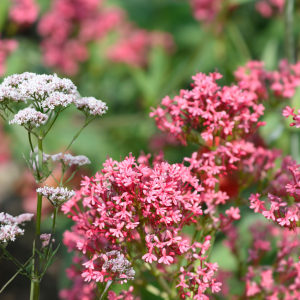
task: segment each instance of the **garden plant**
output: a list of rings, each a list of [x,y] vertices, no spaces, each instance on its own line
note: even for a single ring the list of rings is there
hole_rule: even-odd
[[[20,192],[25,213],[14,215],[1,208],[0,217],[0,264],[8,260],[13,273],[0,290],[4,297],[17,278],[24,276],[28,278],[28,293],[21,299],[48,299],[42,288],[48,284],[47,274],[56,269],[62,278],[57,299],[73,300],[220,299],[295,300],[300,299],[300,129],[300,54],[299,4],[291,0],[183,0],[142,5],[162,12],[162,18],[171,6],[174,14],[193,38],[169,32],[167,26],[151,27],[145,18],[131,20],[137,2],[85,0],[56,0],[52,1],[14,0],[1,5],[7,19],[0,24],[4,36],[0,41],[0,110],[2,135],[20,143],[3,161],[16,160],[22,167],[21,191],[28,185],[29,192]],[[24,44],[30,58],[33,52],[40,58],[39,63],[30,61],[19,72],[10,61]],[[30,250],[20,259],[13,246],[27,236]],[[194,23],[184,20],[187,6]],[[247,40],[247,28],[251,28],[254,40]],[[192,33],[199,25],[201,29],[201,37]],[[34,234],[30,235],[30,225],[34,222]],[[264,45],[264,54],[259,53],[260,45]],[[32,44],[25,42],[29,35]],[[247,10],[256,17],[249,17]]]

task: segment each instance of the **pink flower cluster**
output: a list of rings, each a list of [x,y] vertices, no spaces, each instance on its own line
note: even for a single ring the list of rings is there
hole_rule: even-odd
[[[255,131],[259,126],[264,125],[257,120],[263,114],[264,108],[262,104],[258,104],[255,98],[250,92],[241,90],[238,86],[226,86],[222,88],[215,81],[223,76],[218,73],[213,73],[206,75],[201,72],[192,77],[194,81],[192,90],[181,90],[180,95],[170,99],[167,95],[162,101],[163,107],[159,106],[150,113],[150,117],[154,117],[157,125],[159,129],[172,133],[185,145],[190,132],[192,134],[194,130],[201,130],[201,137],[206,141],[213,141],[217,136],[223,140],[227,140],[229,136],[234,135],[248,134]]]
[[[190,1],[193,11],[194,16],[196,20],[207,22],[211,22],[215,20],[216,16],[218,15],[222,8],[222,0],[190,0]]]
[[[235,73],[236,80],[241,88],[247,90],[257,97],[262,99],[266,99],[269,97],[268,88],[272,91],[275,97],[280,98],[288,98],[292,97],[295,93],[295,89],[300,85],[300,62],[298,62],[294,65],[289,64],[285,59],[280,62],[278,71],[267,71],[264,67],[264,63],[257,61],[251,61],[247,63],[245,67],[239,67]]]
[[[157,45],[159,45],[165,48],[170,51],[173,49],[173,40],[171,35],[165,33],[159,32],[148,32],[142,29],[135,29],[131,27],[133,26],[129,26],[120,32],[120,39],[113,45],[109,48],[107,52],[107,56],[111,61],[116,62],[124,63],[133,66],[143,66],[147,65],[148,59],[148,54],[150,49]]]
[[[5,63],[7,59],[7,58],[11,53],[15,51],[18,45],[17,41],[10,39],[0,39],[0,76],[2,76],[4,75],[6,70]]]
[[[204,243],[195,242],[191,243],[180,233],[185,226],[195,223],[203,213],[201,207],[205,200],[200,196],[203,189],[199,184],[199,180],[191,174],[188,168],[178,164],[171,165],[165,162],[156,162],[151,169],[144,157],[144,164],[137,163],[131,155],[119,163],[109,158],[104,164],[104,169],[91,178],[86,177],[82,182],[82,188],[73,198],[62,206],[62,210],[66,213],[70,213],[70,217],[77,223],[72,232],[67,234],[64,241],[71,249],[75,247],[75,240],[77,248],[84,254],[91,257],[90,261],[85,264],[87,269],[81,276],[91,279],[102,281],[103,269],[95,271],[92,265],[102,266],[104,255],[103,248],[109,248],[122,253],[128,253],[128,258],[133,259],[125,244],[130,241],[131,249],[139,249],[139,258],[150,264],[157,264],[168,273],[168,265],[178,264],[178,257],[187,255],[190,261],[197,259],[204,260],[208,257],[201,258],[210,247],[210,240],[209,236]],[[218,291],[217,286],[212,278],[213,273],[203,266],[202,270],[197,270],[198,274],[192,275],[189,269],[184,275],[194,277],[194,287],[199,295],[204,293],[205,289],[210,286],[214,291]],[[195,252],[198,247],[199,251],[190,256],[187,252],[191,249]],[[227,212],[232,218],[236,218],[236,212]],[[85,209],[81,211],[79,203],[81,199]],[[208,273],[204,280],[203,273]],[[199,289],[200,281],[204,283]]]
[[[210,263],[204,262],[208,256],[204,256],[206,251],[211,247],[210,241],[211,237],[207,235],[203,244],[196,242],[191,248],[195,253],[189,257],[189,261],[195,261],[196,259],[200,260],[200,265],[195,268],[194,272],[191,270],[192,264],[186,269],[182,267],[180,269],[180,281],[176,288],[180,288],[180,295],[182,299],[189,297],[193,294],[194,295],[193,299],[203,300],[207,300],[210,298],[203,293],[209,288],[211,288],[212,293],[218,292],[221,290],[222,282],[216,282],[216,278],[211,278],[215,275],[213,274],[218,271],[218,263]],[[199,248],[198,254],[196,249]],[[187,283],[186,277],[189,281]]]
[[[284,161],[280,174],[277,174],[273,183],[271,182],[270,188],[276,192],[273,186],[285,186],[285,192],[279,190],[279,195],[274,195],[268,192],[268,199],[270,203],[269,210],[265,205],[266,201],[260,199],[261,194],[252,194],[249,199],[250,201],[250,208],[254,210],[255,213],[259,212],[268,220],[272,219],[275,222],[284,227],[295,230],[297,226],[299,218],[300,196],[299,198],[300,190],[300,176],[299,165],[296,164],[296,162],[292,162],[288,167],[285,167],[285,161]],[[291,197],[293,200],[292,205],[288,206],[288,203],[291,203]],[[286,174],[281,174],[290,172],[290,175]]]
[[[275,228],[273,225],[260,224],[260,226],[256,226],[251,228],[253,239],[251,247],[252,247],[256,250],[249,252],[250,256],[251,266],[249,266],[245,278],[246,284],[245,291],[246,297],[260,297],[263,295],[264,299],[270,300],[281,299],[287,299],[294,300],[299,299],[300,293],[300,267],[299,260],[297,256],[299,247],[299,240],[294,233],[286,229]],[[275,258],[268,266],[264,265],[263,260],[271,249],[271,242],[276,243],[277,251]]]
[[[35,22],[38,16],[39,11],[39,7],[36,1],[37,0],[12,0],[12,5],[9,12],[11,20],[19,25],[29,25]]]
[[[298,256],[299,244],[299,240],[298,236],[288,229],[278,227],[273,223],[268,223],[259,221],[250,227],[250,236],[251,238],[248,250],[248,257],[247,264],[241,264],[242,249],[241,245],[249,242],[245,236],[240,236],[236,228],[232,226],[226,232],[226,241],[225,245],[229,248],[239,264],[239,272],[236,279],[245,281],[243,297],[246,299],[258,299],[275,300],[286,299],[295,300],[299,298],[300,288],[300,268]],[[234,295],[231,288],[228,292],[226,299],[233,299],[238,296]],[[276,251],[271,253],[272,245],[276,245]],[[231,278],[234,277],[234,273],[230,273]],[[228,287],[224,285],[222,292]]]
[[[300,110],[298,110],[298,114],[295,114],[294,112],[295,108],[291,108],[288,106],[287,105],[285,109],[283,109],[283,115],[286,119],[287,118],[291,116],[293,117],[294,123],[293,121],[290,125],[291,127],[296,126],[294,127],[299,128],[300,126]]]
[[[261,0],[263,1],[258,1],[255,6],[256,9],[263,17],[268,18],[272,17],[275,13],[282,13],[284,8],[285,2],[285,0]]]
[[[39,23],[38,29],[41,36],[43,36],[42,48],[44,53],[44,60],[47,66],[58,68],[62,72],[71,75],[77,74],[79,67],[79,63],[86,61],[89,56],[88,47],[88,43],[94,41],[98,43],[106,38],[110,32],[113,32],[117,39],[114,45],[105,50],[107,57],[113,61],[136,65],[144,65],[147,52],[157,42],[156,34],[135,28],[131,24],[127,19],[125,13],[122,9],[114,7],[107,7],[105,1],[85,0],[56,0],[53,1],[51,10],[42,17]],[[160,39],[164,45],[168,46],[173,40],[168,35],[160,34]]]

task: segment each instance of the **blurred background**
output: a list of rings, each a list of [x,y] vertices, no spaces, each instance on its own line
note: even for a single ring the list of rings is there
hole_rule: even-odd
[[[184,147],[169,136],[158,130],[153,119],[148,117],[152,107],[156,107],[165,95],[173,96],[183,89],[189,88],[191,76],[198,72],[208,73],[217,70],[223,75],[219,85],[230,85],[234,80],[234,70],[252,60],[261,60],[265,62],[266,68],[272,70],[277,68],[279,60],[285,57],[284,0],[90,0],[0,0],[0,81],[6,76],[27,71],[36,73],[57,74],[71,79],[76,85],[81,96],[93,96],[107,103],[108,113],[92,122],[71,147],[70,152],[74,155],[87,155],[93,164],[82,169],[69,184],[70,188],[79,189],[82,175],[92,175],[99,170],[108,155],[117,160],[131,153],[136,157],[142,152],[154,154],[163,150],[169,163],[182,162],[185,156],[189,156],[197,146]],[[15,215],[25,212],[34,212],[36,205],[35,182],[30,173],[23,158],[23,153],[29,154],[29,147],[24,128],[6,124],[0,120],[0,211]],[[66,248],[61,242],[63,232],[73,223],[61,213],[58,218],[57,241],[60,245],[58,260],[51,266],[41,285],[41,299],[56,300],[61,289],[70,285],[64,271],[71,261]],[[62,151],[85,121],[76,109],[70,109],[61,114],[45,142],[45,153],[54,154]],[[290,151],[289,144],[277,124],[277,111],[269,109],[264,117],[268,124],[260,133],[272,147],[282,148],[287,155]],[[19,276],[1,294],[2,300],[28,299],[30,282],[25,277]],[[26,234],[8,247],[22,262],[30,251],[34,233],[33,223],[26,224]],[[1,260],[0,286],[4,285],[16,272],[15,267],[11,262]],[[51,208],[46,201],[43,207],[43,233],[51,229]],[[296,49],[300,52],[299,26],[300,17],[296,12],[294,31]],[[231,262],[227,260],[225,268],[232,268]],[[54,186],[55,182],[48,181],[44,183]],[[220,249],[215,251],[217,261]],[[296,11],[300,8],[296,2]]]

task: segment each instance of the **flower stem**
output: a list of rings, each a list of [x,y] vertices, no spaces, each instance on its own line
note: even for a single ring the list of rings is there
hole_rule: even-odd
[[[38,194],[37,195],[37,207],[36,224],[36,236],[40,234],[41,215],[42,207],[42,195]]]
[[[71,146],[76,140],[77,139],[79,135],[86,126],[93,121],[95,117],[94,117],[90,120],[88,122],[88,117],[86,117],[85,122],[85,124],[83,126],[73,138],[72,140],[64,152],[65,153]]]
[[[43,177],[43,147],[42,143],[43,139],[43,132],[41,128],[40,131],[38,139],[38,154],[39,168],[41,177]]]
[[[289,62],[289,63],[293,64],[295,59],[294,45],[293,28],[293,16],[294,4],[294,0],[286,0],[285,7],[285,46],[286,56]]]

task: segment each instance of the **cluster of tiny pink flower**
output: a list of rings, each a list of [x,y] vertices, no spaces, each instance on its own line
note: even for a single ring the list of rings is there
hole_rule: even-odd
[[[296,164],[296,162],[292,162],[289,166],[285,166],[286,162],[284,161],[281,169],[280,170],[280,174],[276,174],[275,183],[271,183],[269,189],[275,191],[277,195],[274,195],[268,192],[268,198],[271,204],[268,210],[264,204],[266,201],[260,200],[260,194],[251,194],[250,199],[250,208],[254,210],[255,213],[260,213],[267,219],[272,220],[280,225],[290,229],[294,229],[298,227],[299,213],[300,202],[299,193],[300,182],[299,180],[300,176],[299,165]],[[288,202],[290,202],[290,196],[294,199],[292,206],[288,206]],[[280,187],[285,186],[285,191],[278,190],[278,186]],[[291,174],[283,174],[289,172]],[[277,190],[273,187],[277,186]]]
[[[89,159],[85,156],[81,155],[75,156],[70,155],[72,154],[67,154],[57,153],[59,154],[51,155],[51,159],[54,161],[57,161],[65,165],[66,166],[70,166],[74,165],[81,166],[91,163]]]
[[[136,163],[134,157],[130,156],[119,163],[110,159],[105,162],[102,174],[98,173],[93,177],[84,179],[81,190],[69,201],[62,206],[62,210],[66,213],[70,213],[70,217],[76,222],[76,226],[72,228],[72,232],[65,233],[64,243],[72,250],[76,246],[84,254],[93,258],[87,264],[103,256],[102,249],[106,246],[123,253],[127,253],[126,243],[130,242],[131,248],[141,254],[137,256],[150,264],[156,263],[168,273],[168,266],[178,262],[178,257],[187,255],[190,262],[198,259],[202,261],[208,257],[200,259],[210,245],[209,236],[204,243],[192,242],[192,246],[180,233],[184,227],[196,222],[203,213],[201,207],[205,200],[200,193],[203,189],[199,184],[199,180],[192,176],[188,168],[178,164],[171,165],[165,162],[155,163],[153,169],[148,167],[144,157],[143,164]],[[204,268],[196,272],[206,272],[210,274],[203,280],[200,273],[193,278],[199,285],[200,277],[204,285],[215,286],[214,280],[210,281],[207,278],[213,274]],[[90,268],[81,275],[96,280],[106,271],[95,271]],[[190,249],[196,251],[196,247],[200,249],[198,254],[190,255],[186,252]],[[206,288],[198,289],[196,282],[194,287],[201,296]],[[83,198],[84,211],[82,211],[78,202]],[[193,276],[189,269],[185,275]],[[236,218],[233,212],[229,212],[232,217]]]
[[[5,245],[7,243],[11,241],[15,241],[16,237],[24,234],[24,230],[19,227],[19,225],[24,223],[25,221],[29,221],[33,218],[33,214],[22,214],[16,217],[14,217],[6,213],[1,212],[0,215],[0,243]]]
[[[51,234],[42,234],[40,235],[40,239],[42,242],[42,248],[44,248],[49,245],[50,240],[51,236]],[[53,238],[52,240],[53,244],[55,241]]]
[[[259,98],[266,99],[269,97],[268,88],[272,91],[275,97],[280,98],[288,98],[292,97],[295,93],[296,88],[300,85],[300,61],[295,64],[289,64],[287,60],[283,59],[279,64],[279,69],[275,71],[267,71],[264,67],[264,63],[259,61],[251,61],[247,63],[245,67],[239,67],[235,73],[236,80],[238,81],[240,87],[251,92],[255,96]]]
[[[75,192],[66,188],[61,187],[57,187],[57,188],[45,186],[45,187],[38,188],[36,191],[41,195],[49,200],[54,206],[58,207],[60,206],[71,198],[75,195]]]
[[[21,110],[15,115],[13,120],[9,121],[9,124],[17,124],[23,126],[27,126],[30,130],[34,127],[38,127],[46,123],[48,119],[47,115],[37,111],[33,108],[28,107],[22,110]]]
[[[190,1],[195,19],[199,21],[210,22],[214,21],[217,16],[221,10],[222,6],[222,0],[190,0]]]
[[[286,119],[287,118],[291,116],[293,117],[294,123],[293,121],[290,125],[291,127],[296,126],[294,127],[299,128],[300,126],[300,110],[298,110],[298,115],[294,113],[295,108],[292,108],[288,106],[287,105],[285,109],[283,109],[283,115]]]
[[[255,299],[277,300],[286,299],[295,300],[299,298],[300,292],[300,267],[297,255],[299,247],[299,238],[293,232],[288,229],[278,227],[275,223],[258,222],[250,227],[250,231],[251,241],[248,250],[248,264],[239,264],[239,278],[236,278],[240,281],[242,276],[245,283],[243,296],[246,298]],[[246,242],[245,237],[240,236],[236,228],[232,226],[226,232],[227,237],[225,246],[228,246],[235,258],[239,261],[242,255],[241,245]],[[227,296],[229,299],[237,297],[229,288]],[[223,281],[222,291],[229,287]],[[275,244],[277,247],[276,252],[269,252],[275,248],[270,246]],[[233,272],[230,277],[234,277]]]
[[[12,0],[12,5],[9,12],[10,18],[12,21],[19,25],[24,26],[29,25],[35,22],[38,16],[39,11],[39,7],[37,4],[36,0]]]
[[[199,248],[199,252],[194,254],[190,255],[189,259],[190,263],[191,261],[200,260],[200,265],[195,268],[194,272],[191,270],[193,266],[191,263],[189,268],[180,267],[180,281],[176,288],[180,288],[180,296],[183,300],[187,297],[191,297],[191,291],[194,295],[193,299],[202,300],[207,300],[210,298],[203,294],[210,286],[212,293],[221,291],[222,282],[216,282],[216,278],[212,278],[217,270],[218,271],[218,263],[210,263],[204,262],[208,256],[204,256],[206,251],[211,247],[210,241],[211,237],[207,235],[203,244],[196,242],[194,244],[191,248],[193,252],[197,252],[196,249]],[[188,283],[187,285],[185,277],[188,277]]]
[[[18,45],[17,41],[11,39],[0,39],[0,76],[4,75],[5,71],[6,71],[5,62],[6,62],[8,57],[11,53],[15,51]],[[1,96],[1,91],[0,93],[0,98]],[[1,35],[0,37],[1,38]]]
[[[119,281],[120,283],[127,282],[127,280],[133,280],[134,278],[135,272],[131,266],[131,264],[124,256],[120,251],[114,250],[103,254],[104,253],[98,254],[94,254],[91,260],[88,261],[83,264],[87,269],[82,273],[82,277],[87,281],[95,280],[97,282],[107,282],[108,280],[115,281]]]
[[[181,90],[180,95],[170,99],[167,95],[162,101],[163,107],[159,107],[150,114],[150,117],[154,117],[159,129],[172,133],[184,144],[186,144],[187,136],[194,130],[201,129],[201,137],[206,141],[213,141],[217,136],[223,140],[227,140],[228,136],[239,134],[248,134],[254,132],[259,126],[264,125],[257,120],[263,114],[264,108],[262,104],[258,104],[255,98],[250,92],[241,90],[238,86],[226,86],[222,88],[215,81],[223,76],[218,73],[213,73],[206,75],[201,72],[192,77],[194,81],[192,90]]]
[[[255,6],[256,9],[263,17],[268,18],[272,17],[274,14],[278,13],[282,13],[285,4],[285,0],[261,0],[263,1],[258,1]]]
[[[42,46],[46,65],[57,68],[61,71],[67,74],[73,75],[77,73],[79,68],[79,63],[87,60],[89,55],[87,47],[88,42],[94,41],[98,42],[102,40],[112,31],[118,36],[117,41],[111,48],[107,49],[106,56],[113,61],[126,63],[136,65],[144,64],[144,56],[157,40],[162,41],[162,44],[168,46],[173,40],[166,34],[161,38],[157,39],[155,34],[133,27],[126,17],[125,11],[120,8],[112,7],[106,7],[105,1],[98,1],[90,0],[86,1],[78,0],[56,0],[53,1],[51,10],[44,15],[41,19],[38,26],[39,33],[43,36]]]

